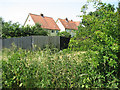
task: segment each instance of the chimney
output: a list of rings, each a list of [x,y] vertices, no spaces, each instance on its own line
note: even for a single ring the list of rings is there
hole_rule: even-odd
[[[68,18],[64,19],[68,22]]]
[[[41,12],[40,16],[44,17],[44,16]]]
[[[73,21],[72,19],[71,21]]]

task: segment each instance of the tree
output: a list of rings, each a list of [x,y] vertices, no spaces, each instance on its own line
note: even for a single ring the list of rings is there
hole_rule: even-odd
[[[29,25],[25,27],[20,25],[19,23],[12,23],[11,21],[7,22],[4,22],[3,20],[2,27],[2,38],[7,38],[16,37],[27,36],[36,35],[40,35],[47,36],[48,32],[43,29],[42,29],[40,24],[36,24],[33,26],[29,26]]]
[[[96,72],[99,73],[100,76],[96,76],[100,78],[104,77],[104,79],[100,79],[99,81],[101,81],[104,87],[120,87],[120,83],[119,85],[120,80],[119,73],[119,69],[120,61],[117,56],[118,56],[118,48],[119,42],[118,36],[120,35],[119,30],[119,22],[118,24],[119,18],[118,14],[119,12],[119,8],[115,13],[115,10],[114,5],[113,5],[102,3],[101,2],[96,5],[96,10],[95,12],[91,12],[88,14],[87,15],[83,15],[82,24],[85,26],[83,27],[82,25],[80,26],[78,31],[76,37],[72,38],[69,45],[70,49],[77,50],[81,50],[81,46],[83,50],[94,50],[98,52],[98,55],[91,58],[91,61],[93,61],[91,64],[94,62],[97,62],[97,64],[94,64],[94,67],[96,67]],[[87,45],[87,48],[84,47],[86,47]],[[82,39],[84,40],[81,40]],[[90,43],[87,43],[88,42]]]
[[[18,34],[19,30],[20,32],[20,24],[18,23],[13,23],[13,25],[11,21],[8,22],[3,22],[2,27],[2,36],[3,38],[7,38],[20,36],[22,35]]]

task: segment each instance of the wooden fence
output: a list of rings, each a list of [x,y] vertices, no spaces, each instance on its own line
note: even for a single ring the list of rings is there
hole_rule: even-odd
[[[2,39],[2,46],[0,48],[11,48],[13,43],[16,45],[14,46],[16,46],[23,49],[37,49],[37,47],[40,47],[42,49],[47,46],[54,47],[54,48],[63,49],[68,47],[68,45],[70,38],[63,37],[57,36],[28,36],[26,37],[12,38],[6,39]]]
[[[0,51],[2,48],[2,39],[0,39]]]

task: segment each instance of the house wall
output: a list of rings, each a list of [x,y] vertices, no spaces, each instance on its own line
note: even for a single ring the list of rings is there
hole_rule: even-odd
[[[31,25],[29,26],[34,26],[35,24],[33,20],[30,15],[29,15],[26,21],[24,26]]]
[[[72,37],[76,35],[75,31],[74,30],[66,29],[64,27],[60,21],[61,20],[57,20],[56,24],[57,24],[60,29],[60,32],[65,31],[66,31],[71,34]]]
[[[76,33],[73,29],[71,32],[71,37],[75,36],[76,34]]]
[[[71,38],[72,37],[76,35],[75,31],[70,29],[66,29],[65,31],[71,34]]]
[[[31,25],[29,26],[34,26],[35,24],[33,20],[30,15],[29,15],[24,25],[24,26]],[[46,29],[44,30],[48,31],[49,35],[48,33],[48,36],[57,36],[57,32],[59,32],[59,30],[50,30]],[[62,28],[64,28],[63,26]],[[61,23],[61,22],[60,21],[60,23]],[[64,30],[65,32],[65,29]],[[52,33],[52,31],[53,31],[53,32]]]
[[[65,29],[61,22],[60,21],[59,19],[56,23],[60,29],[60,32],[65,31]]]
[[[58,34],[59,30],[47,30],[49,34],[47,35],[50,36],[57,36],[57,32]]]

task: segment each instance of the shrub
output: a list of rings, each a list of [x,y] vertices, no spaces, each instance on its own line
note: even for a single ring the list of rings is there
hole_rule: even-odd
[[[120,33],[119,32],[119,22],[118,24],[119,18],[119,11],[120,9],[117,9],[116,13],[114,10],[114,5],[107,4],[103,3],[99,3],[95,6],[97,7],[95,12],[93,12],[87,15],[83,15],[83,18],[82,23],[84,26],[81,25],[79,28],[78,32],[76,35],[76,37],[71,39],[69,46],[71,50],[84,50],[82,51],[89,50],[93,50],[98,52],[98,55],[95,56],[91,58],[92,61],[96,61],[97,62],[96,66],[95,64],[92,66],[96,67],[96,71],[94,70],[92,70],[96,72],[96,74],[99,74],[101,85],[103,87],[120,87],[120,75],[118,67],[119,69],[120,67],[120,62],[118,56],[119,50],[118,52],[119,40],[118,38]],[[91,38],[86,38],[86,37],[90,37]]]
[[[58,32],[57,36],[58,34],[58,36],[69,37],[67,38],[71,37],[71,34],[66,31],[61,31],[63,32]]]
[[[43,29],[42,29],[40,24],[36,24],[33,26],[29,26],[29,25],[25,27],[20,25],[19,23],[12,23],[11,21],[9,22],[2,22],[3,26],[2,24],[2,38],[7,38],[16,37],[27,36],[36,35],[40,35],[47,36],[48,32]]]

